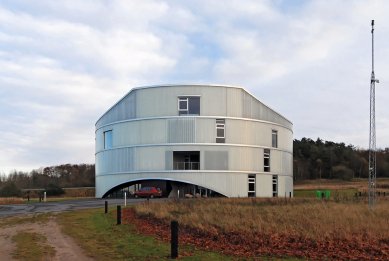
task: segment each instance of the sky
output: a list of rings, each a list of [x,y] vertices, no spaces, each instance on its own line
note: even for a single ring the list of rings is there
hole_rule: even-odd
[[[376,127],[378,148],[389,148],[389,1],[351,0],[347,1],[259,0],[138,1],[78,0],[35,1],[1,0],[0,5],[0,173],[6,174],[13,170],[29,171],[40,167],[71,163],[94,163],[95,122],[108,109],[135,86],[188,83],[233,85],[243,87],[263,102],[293,122],[294,139],[306,137],[350,144],[360,148],[369,148],[369,106],[371,63],[371,20],[375,19],[375,74],[380,83],[376,85]]]

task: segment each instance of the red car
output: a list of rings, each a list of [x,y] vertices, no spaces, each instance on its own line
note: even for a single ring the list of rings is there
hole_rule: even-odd
[[[139,190],[134,192],[134,194],[135,198],[142,197],[150,197],[148,198],[160,197],[162,196],[162,192],[161,189],[154,187],[144,187],[140,189]]]

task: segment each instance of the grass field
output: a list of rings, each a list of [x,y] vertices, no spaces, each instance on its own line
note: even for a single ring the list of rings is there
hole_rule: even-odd
[[[116,212],[112,209],[108,214],[104,214],[102,209],[94,210],[88,210],[64,213],[58,216],[59,221],[63,228],[63,232],[73,237],[82,248],[93,258],[97,260],[165,260],[169,259],[170,251],[170,243],[160,241],[151,236],[147,236],[137,233],[133,224],[116,225]],[[213,252],[198,250],[192,247],[186,246],[180,246],[180,260],[232,260],[231,257]]]
[[[221,247],[229,254],[228,249],[235,247],[234,252],[239,250],[246,255],[268,254],[278,256],[294,256],[311,259],[368,259],[373,257],[384,258],[389,258],[389,200],[380,200],[375,207],[374,211],[370,211],[364,201],[345,201],[340,202],[311,199],[205,199],[201,200],[184,200],[159,203],[139,204],[134,206],[137,214],[140,218],[147,219],[157,224],[161,222],[166,224],[171,220],[177,220],[183,226],[195,230],[197,234],[210,238],[215,237],[224,239],[218,242],[226,241],[226,246]],[[228,241],[235,240],[241,241],[240,246],[229,245]],[[216,243],[215,247],[220,248]],[[214,243],[206,241],[210,244]]]

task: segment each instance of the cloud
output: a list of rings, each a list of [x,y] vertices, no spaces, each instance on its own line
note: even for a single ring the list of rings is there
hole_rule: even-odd
[[[389,33],[389,19],[386,15],[389,5],[386,1],[230,1],[98,1],[3,1],[0,5],[0,122],[0,172],[15,168],[24,169],[56,164],[94,162],[94,123],[104,112],[134,86],[164,83],[218,83],[245,87],[261,100],[289,118],[294,124],[295,138],[310,137],[349,143],[366,148],[368,144],[370,57],[370,19],[376,19],[376,73],[381,82],[377,87],[377,147],[389,147],[389,113],[385,102],[389,96],[385,72],[389,70],[386,61],[389,57],[388,37]]]

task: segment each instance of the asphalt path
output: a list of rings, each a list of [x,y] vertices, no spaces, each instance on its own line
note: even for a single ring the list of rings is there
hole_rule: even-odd
[[[45,202],[22,204],[4,205],[0,205],[0,218],[3,217],[15,216],[32,214],[39,213],[59,212],[76,210],[94,208],[100,208],[104,209],[105,205],[105,201],[108,201],[108,206],[110,207],[119,205],[124,206],[124,199],[79,199],[77,200],[68,200],[56,202]],[[147,199],[135,199],[131,198],[126,200],[128,205],[134,204],[145,201]]]

